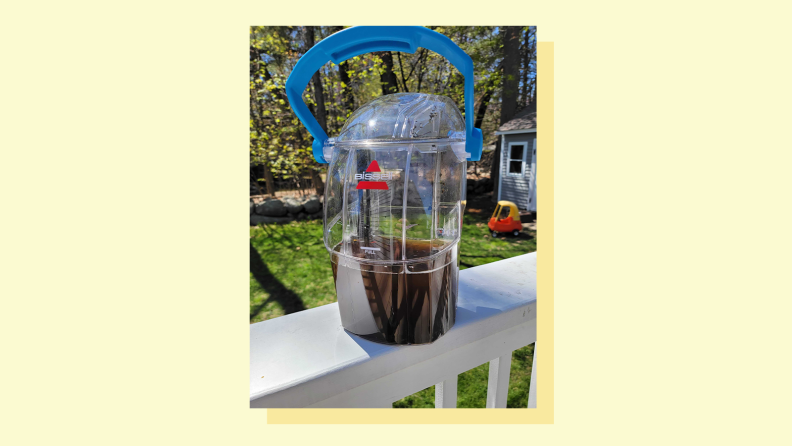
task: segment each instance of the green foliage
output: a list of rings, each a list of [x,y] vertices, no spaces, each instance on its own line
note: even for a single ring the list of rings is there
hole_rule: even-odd
[[[282,178],[289,178],[302,172],[308,167],[318,169],[313,161],[310,136],[291,110],[285,91],[285,83],[294,64],[303,53],[300,43],[293,38],[296,31],[288,27],[251,27],[250,54],[250,164],[265,164],[273,174]],[[313,96],[304,94],[307,103],[313,103]]]
[[[276,176],[284,178],[320,168],[313,158],[311,144],[313,139],[293,113],[284,90],[286,80],[299,59],[309,48],[306,27],[250,27],[250,162],[254,165],[264,165]],[[319,70],[322,92],[316,91],[310,82],[302,96],[306,103],[314,112],[318,95],[323,97],[327,115],[327,133],[336,136],[351,113],[361,106],[382,94],[380,77],[386,69],[379,54],[372,53],[355,57],[339,65],[328,63]],[[491,92],[482,125],[485,143],[491,143],[499,123],[501,84],[501,62],[503,58],[503,46],[498,27],[484,26],[480,27],[429,27],[450,38],[472,57],[474,64],[476,110],[487,91]],[[445,58],[425,49],[420,49],[414,54],[393,52],[393,71],[396,76],[399,92],[423,92],[448,96],[456,102],[464,115],[464,80],[460,74]],[[535,52],[535,28],[525,27],[523,31],[525,44],[521,51]],[[535,56],[521,71],[523,85],[535,81]],[[316,42],[336,32],[338,27],[314,27]],[[348,76],[348,83],[342,81],[341,68]]]

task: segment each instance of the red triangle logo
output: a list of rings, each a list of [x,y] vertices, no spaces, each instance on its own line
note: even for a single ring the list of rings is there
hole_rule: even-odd
[[[381,170],[376,160],[373,160],[368,167],[365,172],[381,172]]]
[[[371,189],[378,190],[389,190],[387,182],[383,181],[359,181],[356,189],[359,190]],[[380,167],[377,161],[375,160],[370,163],[365,172],[367,173],[370,179],[373,175],[370,173],[380,173],[381,171]],[[356,179],[361,179],[366,176],[362,174],[355,174]],[[386,174],[382,174],[383,179],[385,179]]]

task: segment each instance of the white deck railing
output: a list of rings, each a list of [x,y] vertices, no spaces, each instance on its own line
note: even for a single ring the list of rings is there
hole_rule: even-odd
[[[392,402],[436,384],[435,406],[439,408],[456,408],[458,374],[490,361],[487,401],[487,408],[506,408],[511,357],[513,351],[536,341],[536,252],[460,271],[458,305],[455,326],[433,344],[416,346],[388,346],[367,341],[343,331],[336,303],[250,325],[250,407],[282,408],[287,407],[335,407],[380,408],[391,407]],[[536,407],[536,356],[535,352],[527,407]]]

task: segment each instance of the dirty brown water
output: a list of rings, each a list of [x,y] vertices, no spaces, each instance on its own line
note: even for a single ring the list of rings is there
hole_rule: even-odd
[[[455,246],[426,261],[411,264],[407,273],[403,264],[373,266],[362,264],[347,266],[337,253],[332,253],[332,268],[338,299],[366,299],[379,331],[371,333],[353,333],[371,341],[389,344],[422,344],[434,342],[454,325],[457,301],[459,266]],[[409,258],[428,257],[446,247],[437,241],[407,240],[405,246]],[[401,259],[401,239],[386,239],[379,240],[382,251],[376,253],[383,257]],[[353,288],[339,283],[339,274],[359,274],[362,279],[365,296],[360,295],[360,288]],[[361,249],[359,241],[353,239],[350,245],[352,257],[367,259],[366,251]]]

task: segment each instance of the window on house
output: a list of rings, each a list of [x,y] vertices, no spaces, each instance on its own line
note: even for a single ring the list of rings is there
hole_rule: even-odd
[[[522,175],[524,171],[524,158],[525,144],[511,144],[509,147],[508,173],[512,175]]]

